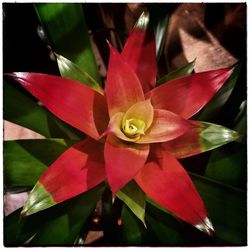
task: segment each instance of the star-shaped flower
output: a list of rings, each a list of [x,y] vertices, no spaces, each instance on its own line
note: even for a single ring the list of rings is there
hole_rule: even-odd
[[[156,202],[183,220],[210,234],[213,230],[213,226],[208,218],[206,209],[189,176],[177,159],[200,153],[231,141],[237,137],[237,133],[221,126],[199,121],[188,120],[205,106],[231,75],[232,69],[221,69],[193,74],[172,80],[156,87],[156,56],[154,35],[147,29],[148,23],[148,14],[143,14],[130,35],[121,54],[110,45],[110,56],[105,91],[89,87],[69,79],[44,74],[32,73],[15,73],[9,74],[15,79],[55,115],[86,134],[88,138],[67,149],[48,169],[38,181],[27,200],[22,213],[28,215],[49,207],[87,191],[106,180],[114,195],[133,179],[143,191]],[[216,135],[214,140],[210,135]]]

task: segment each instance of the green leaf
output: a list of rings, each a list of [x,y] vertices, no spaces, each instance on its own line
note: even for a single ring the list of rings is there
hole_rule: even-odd
[[[241,68],[241,64],[238,64],[234,69],[232,74],[226,84],[225,83],[222,87],[207,105],[195,116],[196,121],[197,120],[210,120],[218,114],[221,108],[222,108],[229,98],[234,88],[239,76]]]
[[[24,187],[30,188],[34,186],[37,181],[42,174],[52,162],[70,146],[76,142],[71,140],[55,139],[39,139],[37,140],[33,139],[30,140],[4,141],[3,159],[4,163],[4,184],[6,190],[14,189]]]
[[[156,53],[158,61],[161,56],[166,40],[166,32],[168,27],[169,17],[169,12],[167,8],[165,8],[162,6],[152,4],[148,4],[147,7],[149,11],[150,15],[150,22],[153,27],[155,35],[156,49]]]
[[[53,115],[48,111],[40,105],[29,96],[25,94],[4,80],[3,105],[3,113],[4,119],[25,127],[30,129],[43,135],[49,138],[51,137],[58,138],[79,139],[80,137],[78,131],[60,120]]]
[[[168,24],[169,19],[169,15],[167,14],[162,18],[160,19],[155,28],[156,47],[156,53],[158,59],[161,56],[165,42],[166,32]]]
[[[152,205],[157,208],[157,209],[169,214],[170,214],[172,213],[161,206],[156,202],[148,196],[146,198],[147,203],[151,204]]]
[[[235,131],[227,128],[223,126],[211,123],[203,122],[202,123],[203,126],[200,132],[200,144],[201,142],[202,151],[208,151],[228,143],[236,140],[239,138],[239,134]]]
[[[65,212],[59,214],[59,215],[49,220],[49,221],[36,235],[31,242],[32,245],[70,245],[74,244],[79,235],[79,233],[84,225],[92,214],[103,190],[104,185],[102,184],[97,187],[65,203],[61,209]]]
[[[117,197],[125,203],[131,210],[143,223],[145,226],[145,212],[146,198],[145,194],[140,188],[134,180],[133,180],[130,182],[123,188],[118,192],[116,193]]]
[[[246,192],[236,188],[217,182],[205,177],[190,173],[191,177],[205,204],[208,211],[209,216],[214,226],[217,237],[218,237],[230,243],[238,245],[245,245],[247,238],[246,231],[247,233],[247,221]]]
[[[183,245],[186,243],[185,234],[181,229],[181,224],[174,218],[170,214],[163,212],[156,207],[152,205],[147,203],[146,208],[146,220],[147,228],[145,228],[135,215],[125,206],[122,209],[122,238],[125,245],[158,246]]]
[[[100,82],[100,77],[91,45],[85,20],[84,15],[81,4],[77,3],[39,3],[34,5],[38,15],[38,16],[47,36],[53,51],[67,58],[76,64],[82,71],[87,73],[98,82]]]
[[[147,244],[149,239],[147,234],[147,230],[143,225],[131,211],[127,206],[123,206],[121,215],[122,221],[122,234],[123,244],[128,246],[135,245],[145,245]]]
[[[21,209],[18,209],[6,217],[4,219],[4,243],[5,247],[17,246],[21,244],[22,240],[18,237],[20,229],[20,215]],[[28,239],[30,237],[28,236],[24,241]]]
[[[195,64],[195,60],[191,62],[174,71],[171,72],[161,78],[157,83],[157,85],[160,85],[166,82],[183,76],[191,74],[193,72]]]
[[[83,71],[75,64],[71,61],[61,55],[55,53],[57,60],[57,61],[61,76],[69,79],[77,81],[83,83],[88,86],[93,88],[95,90],[101,94],[104,94],[104,92],[102,88],[100,86],[88,73]]]
[[[181,228],[181,224],[172,216],[167,212],[167,213],[160,208],[159,210],[158,207],[151,204],[147,203],[146,214],[146,218],[148,230],[150,235],[154,235],[155,239],[153,243],[151,244],[158,245],[169,245],[167,246],[173,245],[177,246],[178,245],[182,245],[187,244],[186,238],[184,233],[182,232]]]
[[[240,134],[240,138],[236,141],[243,143],[244,144],[246,144],[247,134],[247,102],[246,100],[242,102],[239,108],[239,111],[237,115],[234,120],[234,130],[235,130]]]
[[[104,185],[102,184],[95,188],[74,198],[57,205],[49,209],[22,219],[18,216],[20,211],[19,210],[8,216],[5,220],[4,234],[10,233],[11,237],[7,237],[5,240],[5,246],[19,246],[31,238],[31,239],[28,245],[33,246],[64,246],[73,245],[78,237],[80,232],[82,233],[82,228],[84,227],[89,228],[85,223],[89,223],[89,219],[92,215],[94,209],[103,189]]]
[[[247,175],[247,155],[246,148],[242,145],[238,143],[234,143],[213,151],[210,156],[209,161],[206,168],[205,176],[210,178],[221,182],[227,184],[237,187],[241,188],[246,189]]]

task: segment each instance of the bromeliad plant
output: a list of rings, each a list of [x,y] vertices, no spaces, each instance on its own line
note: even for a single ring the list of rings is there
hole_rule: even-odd
[[[13,78],[34,96],[51,112],[60,119],[86,134],[86,138],[67,149],[45,172],[40,178],[31,192],[21,212],[24,217],[48,208],[88,191],[103,182],[111,189],[114,197],[121,199],[146,226],[145,215],[146,196],[177,217],[209,235],[213,235],[214,229],[204,204],[189,176],[178,160],[210,150],[237,139],[239,135],[234,131],[219,125],[190,119],[205,106],[227,81],[232,73],[232,69],[226,68],[188,75],[156,85],[157,66],[154,35],[148,30],[149,17],[148,13],[143,13],[129,37],[121,54],[109,43],[110,55],[105,91],[97,83],[90,86],[85,85],[71,79],[44,74],[19,72],[8,74]],[[58,55],[59,60],[67,63],[68,59]]]

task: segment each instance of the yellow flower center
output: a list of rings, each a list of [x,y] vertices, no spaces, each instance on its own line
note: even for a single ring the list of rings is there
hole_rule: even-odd
[[[146,128],[145,122],[139,119],[131,118],[132,119],[128,119],[122,122],[122,130],[125,135],[130,138],[135,138],[139,137],[144,134],[145,126]]]

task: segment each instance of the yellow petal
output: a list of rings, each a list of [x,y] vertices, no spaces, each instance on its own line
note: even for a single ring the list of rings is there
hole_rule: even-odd
[[[152,105],[150,99],[144,101],[138,102],[129,108],[125,114],[123,118],[122,124],[124,128],[126,125],[126,121],[129,121],[136,120],[140,128],[142,127],[141,122],[138,121],[140,121],[144,122],[145,125],[144,132],[150,127],[153,121],[154,114],[154,110]]]
[[[103,134],[113,134],[119,138],[126,141],[133,142],[139,138],[130,138],[125,135],[122,130],[122,120],[124,116],[124,114],[123,112],[119,112],[117,113],[111,117],[107,131]]]

